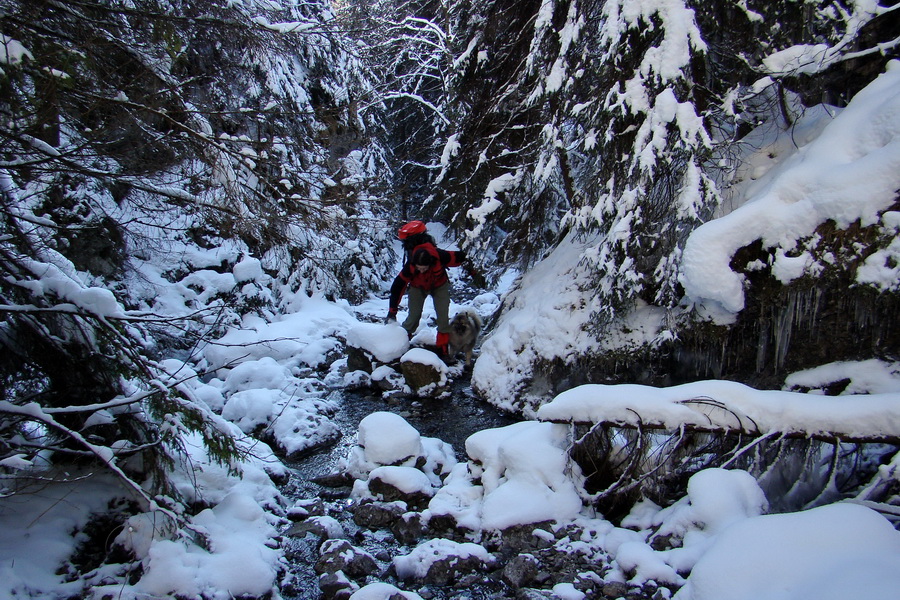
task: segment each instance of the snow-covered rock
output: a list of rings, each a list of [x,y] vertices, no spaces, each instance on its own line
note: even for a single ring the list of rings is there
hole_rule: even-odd
[[[433,396],[442,394],[448,382],[448,367],[434,352],[421,348],[412,348],[401,357],[401,369],[408,386],[420,396]]]

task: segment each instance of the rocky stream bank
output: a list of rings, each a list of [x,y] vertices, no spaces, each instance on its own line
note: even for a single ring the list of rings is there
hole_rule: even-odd
[[[337,416],[343,436],[333,445],[290,464],[293,475],[282,491],[295,502],[289,513],[292,524],[284,530],[282,542],[290,565],[282,585],[282,595],[287,600],[348,599],[360,589],[380,582],[371,595],[357,594],[356,598],[492,599],[586,598],[609,599],[621,598],[662,600],[671,596],[672,590],[652,584],[629,585],[619,576],[608,577],[609,561],[596,539],[609,532],[597,530],[598,519],[560,525],[547,522],[509,527],[502,530],[473,530],[438,510],[428,509],[436,490],[443,486],[454,462],[476,474],[481,467],[466,456],[465,441],[474,432],[513,424],[518,420],[479,400],[468,386],[468,375],[461,366],[451,369],[451,377],[440,398],[388,393],[369,387],[341,391]],[[373,463],[362,458],[360,422],[387,413],[403,419],[421,436],[420,452],[412,456],[383,457]],[[412,470],[435,485],[408,486]]]

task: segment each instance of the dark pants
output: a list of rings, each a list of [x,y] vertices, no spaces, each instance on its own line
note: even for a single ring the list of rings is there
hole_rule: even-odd
[[[408,287],[408,307],[409,313],[402,325],[412,336],[418,327],[424,307],[425,300],[428,295],[432,296],[437,319],[439,333],[449,333],[450,329],[449,319],[450,297],[450,284],[449,282],[429,292],[417,287]]]

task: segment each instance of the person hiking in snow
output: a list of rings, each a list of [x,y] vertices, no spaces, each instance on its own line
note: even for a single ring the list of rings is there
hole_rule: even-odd
[[[406,254],[404,266],[393,282],[390,292],[389,310],[385,323],[396,321],[396,316],[401,299],[408,289],[408,305],[409,313],[402,325],[410,337],[415,333],[420,321],[426,297],[431,295],[437,316],[438,330],[436,344],[439,353],[443,358],[448,355],[450,324],[449,318],[450,298],[450,285],[446,268],[462,266],[467,257],[463,251],[449,251],[437,248],[434,239],[427,233],[425,224],[421,221],[411,221],[399,229],[398,236],[402,241]]]

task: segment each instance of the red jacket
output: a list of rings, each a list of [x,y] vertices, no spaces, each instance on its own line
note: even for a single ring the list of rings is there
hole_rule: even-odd
[[[409,262],[405,264],[391,286],[389,314],[396,314],[401,299],[409,286],[419,288],[426,292],[430,292],[448,282],[447,267],[459,267],[465,259],[465,254],[460,251],[448,251],[441,249],[430,243],[424,243],[415,247],[408,253],[408,257],[412,257],[420,250],[426,251],[435,258],[434,265],[422,274]]]

